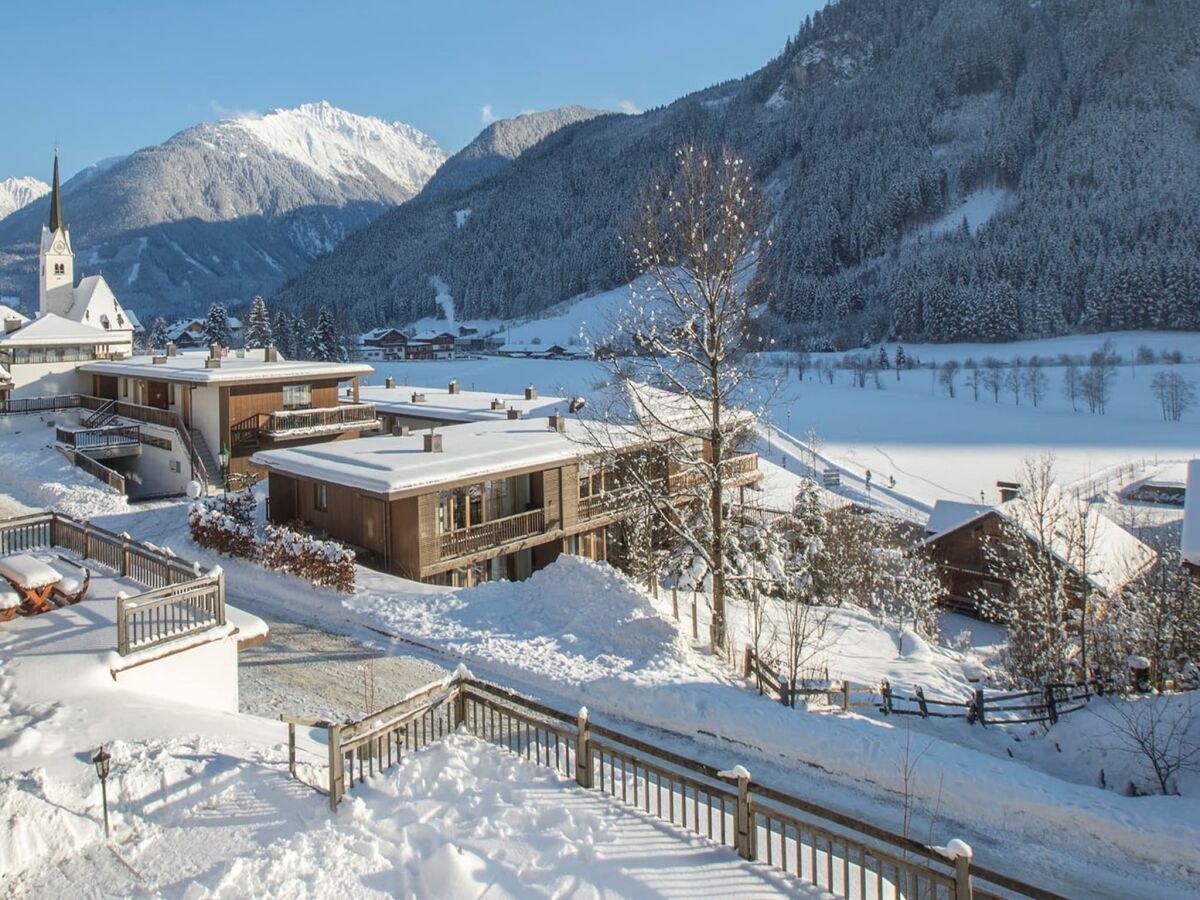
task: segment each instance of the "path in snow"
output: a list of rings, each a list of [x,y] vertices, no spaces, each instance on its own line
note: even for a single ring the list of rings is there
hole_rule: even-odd
[[[448,670],[426,659],[383,650],[353,639],[297,623],[272,620],[270,642],[244,651],[239,656],[240,711],[275,719],[282,713],[340,720],[364,716],[399,701],[407,693],[444,677]]]

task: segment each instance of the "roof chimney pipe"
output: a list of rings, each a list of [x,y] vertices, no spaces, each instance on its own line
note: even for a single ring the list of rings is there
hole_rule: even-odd
[[[423,448],[426,453],[442,453],[442,436],[431,429],[430,432],[424,435]]]
[[[538,397],[538,393],[536,387],[531,384],[525,388],[524,397],[527,400],[536,400]]]
[[[384,385],[385,389],[394,389],[396,386],[396,381],[395,377],[390,375],[385,378]]]
[[[448,387],[448,393],[452,395],[460,394],[460,389],[458,380],[454,379],[449,382]]]

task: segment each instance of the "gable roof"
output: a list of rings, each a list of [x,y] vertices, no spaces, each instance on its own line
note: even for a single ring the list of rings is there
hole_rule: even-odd
[[[1095,588],[1107,594],[1112,594],[1145,571],[1157,558],[1155,551],[1103,513],[1097,504],[1086,504],[1088,530],[1093,537],[1088,557],[1088,572],[1082,574],[1069,559],[1075,555],[1070,537],[1057,529],[1051,537],[1049,549],[1057,559],[1071,566]],[[1018,497],[994,507],[977,507],[975,514],[967,514],[967,508],[975,505],[948,501],[938,501],[927,525],[935,523],[939,505],[946,504],[941,517],[949,526],[930,534],[921,544],[927,545],[993,514],[1018,528],[1032,541],[1036,541],[1035,516],[1025,498]],[[1056,487],[1048,503],[1066,515],[1078,513],[1086,502]]]
[[[31,319],[13,308],[6,305],[0,304],[0,322],[16,320],[24,324],[28,323]]]
[[[928,535],[935,536],[958,528],[967,523],[981,517],[995,508],[989,505],[938,499],[927,520],[925,530]]]
[[[51,313],[42,315],[18,329],[0,338],[0,346],[102,345],[111,343],[126,344],[128,338],[120,338],[107,331]]]

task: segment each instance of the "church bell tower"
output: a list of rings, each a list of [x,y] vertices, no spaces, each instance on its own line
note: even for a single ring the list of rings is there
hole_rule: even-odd
[[[43,226],[39,254],[40,271],[39,280],[39,310],[41,314],[52,313],[66,316],[73,304],[74,273],[73,269],[74,255],[71,245],[69,231],[62,218],[58,152],[56,147],[55,154],[52,188],[50,198],[50,212],[48,226]]]

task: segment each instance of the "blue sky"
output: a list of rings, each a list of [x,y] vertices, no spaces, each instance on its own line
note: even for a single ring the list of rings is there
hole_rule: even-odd
[[[102,159],[156,143],[195,122],[324,99],[349,110],[412,123],[453,152],[470,140],[486,122],[485,106],[495,118],[575,103],[606,108],[650,108],[707,85],[753,71],[779,51],[806,14],[824,4],[810,0],[648,0],[593,3],[535,0],[512,3],[441,0],[435,3],[368,0],[338,3],[266,0],[117,0],[107,3],[65,1],[51,4],[8,4],[4,12],[4,52],[0,54],[0,177],[30,174],[48,181],[53,144],[59,142],[65,174]]]

